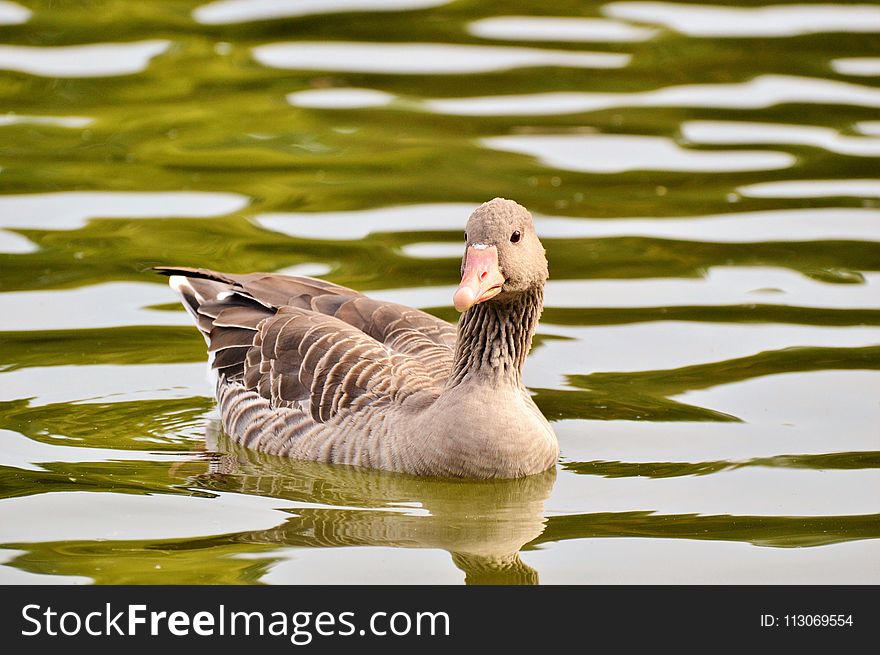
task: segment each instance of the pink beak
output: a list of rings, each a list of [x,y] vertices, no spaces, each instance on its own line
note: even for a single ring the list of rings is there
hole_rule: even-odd
[[[462,312],[497,295],[506,280],[499,269],[497,248],[493,246],[469,246],[466,253],[464,268],[460,284],[453,297],[454,305],[457,311]]]

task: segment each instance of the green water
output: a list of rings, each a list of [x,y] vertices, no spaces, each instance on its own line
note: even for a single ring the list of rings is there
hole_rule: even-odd
[[[702,25],[676,24],[674,4],[462,0],[418,9],[345,11],[264,18],[220,13],[195,0],[57,2],[22,0],[0,5],[0,583],[335,583],[880,582],[880,70],[880,4],[837,5],[839,24],[817,15],[819,5],[761,18],[758,2],[739,2],[740,12],[711,14]],[[218,433],[202,340],[163,281],[145,269],[161,264],[313,274],[456,320],[451,304],[464,223],[471,208],[497,195],[512,198],[532,209],[551,264],[546,307],[524,379],[561,439],[562,457],[557,470],[525,480],[483,483],[430,480],[288,461],[238,449]],[[278,51],[284,68],[268,59],[267,43],[351,44],[327,52]],[[598,23],[523,23],[526,16],[588,18]],[[583,52],[625,56],[591,65],[565,58]],[[420,43],[442,47],[426,56],[393,47]],[[565,25],[605,29],[580,42]],[[103,53],[59,48],[108,43]],[[866,71],[846,67],[850,59],[869,59]],[[353,48],[370,42],[379,48],[355,57]],[[334,96],[333,89],[373,91]]]

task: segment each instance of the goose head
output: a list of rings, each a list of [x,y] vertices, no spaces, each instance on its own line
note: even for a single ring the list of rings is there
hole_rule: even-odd
[[[531,214],[524,207],[513,201],[501,198],[496,198],[479,206],[468,219],[465,234],[466,250],[461,267],[461,282],[454,294],[453,300],[456,310],[463,312],[478,304],[486,302],[505,303],[536,287],[543,286],[548,277],[548,266],[544,249],[535,231]]]

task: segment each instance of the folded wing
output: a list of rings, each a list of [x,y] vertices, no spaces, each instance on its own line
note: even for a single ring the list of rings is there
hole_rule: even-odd
[[[401,305],[374,300],[345,287],[306,277],[265,274],[228,275],[202,269],[162,268],[160,272],[173,276],[171,280],[205,338],[221,382],[238,384],[270,401],[272,408],[296,407],[308,412],[315,422],[326,422],[341,412],[394,403],[405,403],[416,395],[436,395],[449,376],[455,339],[455,327],[433,316]]]

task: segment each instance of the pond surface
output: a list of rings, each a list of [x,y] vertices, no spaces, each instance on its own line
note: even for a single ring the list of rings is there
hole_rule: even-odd
[[[93,1],[4,0],[0,2],[0,583],[880,583],[880,5],[815,3],[712,6],[665,2],[370,0]],[[219,432],[201,338],[163,280],[145,269],[158,263],[316,275],[456,320],[450,301],[457,281],[463,224],[474,206],[497,195],[512,198],[532,209],[551,264],[547,306],[524,379],[560,437],[562,457],[556,471],[522,480],[477,483],[426,479],[288,461],[236,448]]]

